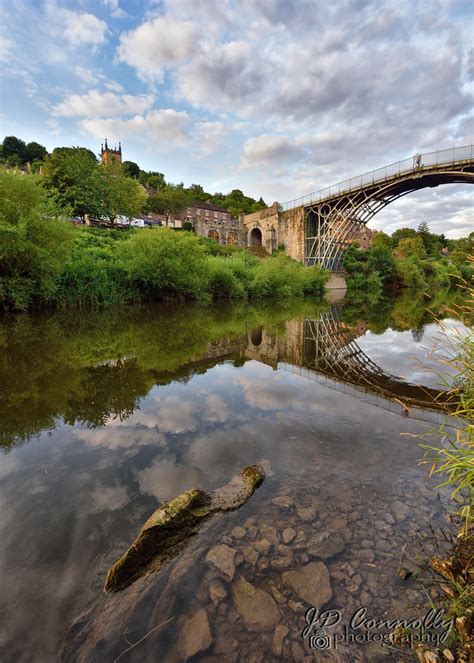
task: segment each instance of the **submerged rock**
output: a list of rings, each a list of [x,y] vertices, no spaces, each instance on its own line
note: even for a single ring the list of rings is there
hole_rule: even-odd
[[[280,620],[280,613],[273,597],[262,589],[255,587],[240,575],[232,585],[232,595],[235,608],[238,613],[242,618],[247,628],[251,631],[271,631]]]
[[[341,552],[345,547],[345,543],[341,536],[336,532],[323,531],[312,535],[308,542],[307,553],[312,556],[327,559],[333,557]]]
[[[180,650],[184,661],[186,661],[200,652],[203,652],[208,649],[212,642],[212,636],[206,611],[200,607],[184,624],[180,633]]]
[[[297,594],[299,598],[305,601],[312,606],[321,607],[331,599],[332,593],[328,570],[324,563],[320,562],[312,562],[299,569],[288,571],[282,574],[283,584],[291,589]]]
[[[224,544],[220,544],[213,547],[206,556],[206,562],[219,570],[225,579],[229,581],[233,579],[235,571],[235,565],[234,560],[236,553],[234,549]]]
[[[125,553],[110,569],[105,582],[104,592],[117,591],[129,585],[142,575],[159,570],[162,564],[179,552],[196,532],[201,522],[215,512],[235,509],[245,503],[265,478],[262,468],[256,465],[243,468],[239,475],[234,476],[228,484],[216,490],[210,495],[198,489],[193,489],[185,492],[158,507],[146,522],[135,541]],[[229,578],[233,577],[232,571]]]

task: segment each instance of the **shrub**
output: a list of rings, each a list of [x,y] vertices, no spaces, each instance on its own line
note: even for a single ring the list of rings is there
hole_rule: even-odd
[[[400,259],[396,264],[397,277],[403,286],[414,289],[422,289],[426,288],[427,284],[422,270],[418,264],[414,260],[405,258],[406,259]],[[404,241],[411,241],[409,240],[401,240]]]
[[[51,299],[57,278],[69,253],[73,228],[60,219],[60,211],[55,202],[48,199],[45,191],[34,176],[0,170],[0,303],[5,308],[24,310],[36,303],[46,303]]]
[[[134,234],[120,246],[121,265],[127,274],[132,284],[140,289],[147,296],[153,298],[166,298],[179,297],[201,299],[206,297],[208,285],[208,274],[206,256],[196,237],[188,233],[175,233],[169,229],[154,228],[143,232]]]
[[[367,262],[369,270],[377,272],[382,282],[387,282],[392,279],[396,271],[395,262],[390,247],[381,244],[377,246],[372,246],[368,253],[368,260]]]
[[[209,276],[209,281],[208,288],[213,299],[224,298],[234,299],[239,298],[244,298],[248,295],[246,289],[237,276],[236,272],[232,268],[231,259],[222,257],[210,256],[207,261]]]

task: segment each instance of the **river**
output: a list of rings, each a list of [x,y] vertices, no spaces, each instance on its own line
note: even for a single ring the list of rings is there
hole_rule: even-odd
[[[256,306],[148,306],[113,312],[65,312],[4,316],[0,321],[0,607],[0,660],[5,663],[64,661],[222,661],[311,661],[316,647],[321,661],[398,660],[372,633],[384,630],[351,624],[359,640],[334,642],[360,606],[370,618],[419,619],[441,602],[438,586],[427,571],[426,558],[437,551],[439,527],[447,527],[445,495],[438,496],[427,466],[418,464],[423,454],[414,436],[432,430],[443,416],[433,400],[440,390],[437,355],[428,353],[442,338],[440,323],[434,320],[425,301],[408,296],[370,306],[360,303],[330,305],[305,301]],[[108,568],[124,553],[157,505],[192,487],[211,490],[227,483],[242,467],[260,462],[267,473],[263,484],[242,508],[210,517],[177,555],[156,572],[145,576],[120,592],[104,595],[103,587]],[[302,636],[310,606],[339,613],[339,624],[324,628],[318,639]],[[464,324],[447,313],[442,325],[457,335],[467,333]],[[415,572],[402,580],[399,567]]]

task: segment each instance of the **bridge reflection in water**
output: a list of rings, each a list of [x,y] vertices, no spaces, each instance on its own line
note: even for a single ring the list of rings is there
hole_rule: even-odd
[[[242,360],[255,360],[271,366],[275,369],[287,371],[335,390],[363,399],[367,402],[401,415],[425,421],[438,421],[450,408],[453,396],[447,391],[412,383],[401,377],[387,373],[369,358],[355,340],[366,332],[365,323],[360,323],[356,326],[349,326],[341,320],[339,307],[334,307],[314,319],[292,320],[285,323],[285,334],[269,334],[262,328],[254,330],[238,341],[220,342],[205,358],[222,358],[222,353],[230,356],[239,353]]]

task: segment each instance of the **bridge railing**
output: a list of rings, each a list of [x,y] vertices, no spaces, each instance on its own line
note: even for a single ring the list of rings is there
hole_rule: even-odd
[[[410,172],[417,172],[435,166],[444,166],[474,159],[474,145],[453,148],[420,154],[352,178],[281,204],[280,208],[284,211],[311,204],[318,203],[344,193],[359,189],[367,185],[379,183]]]

